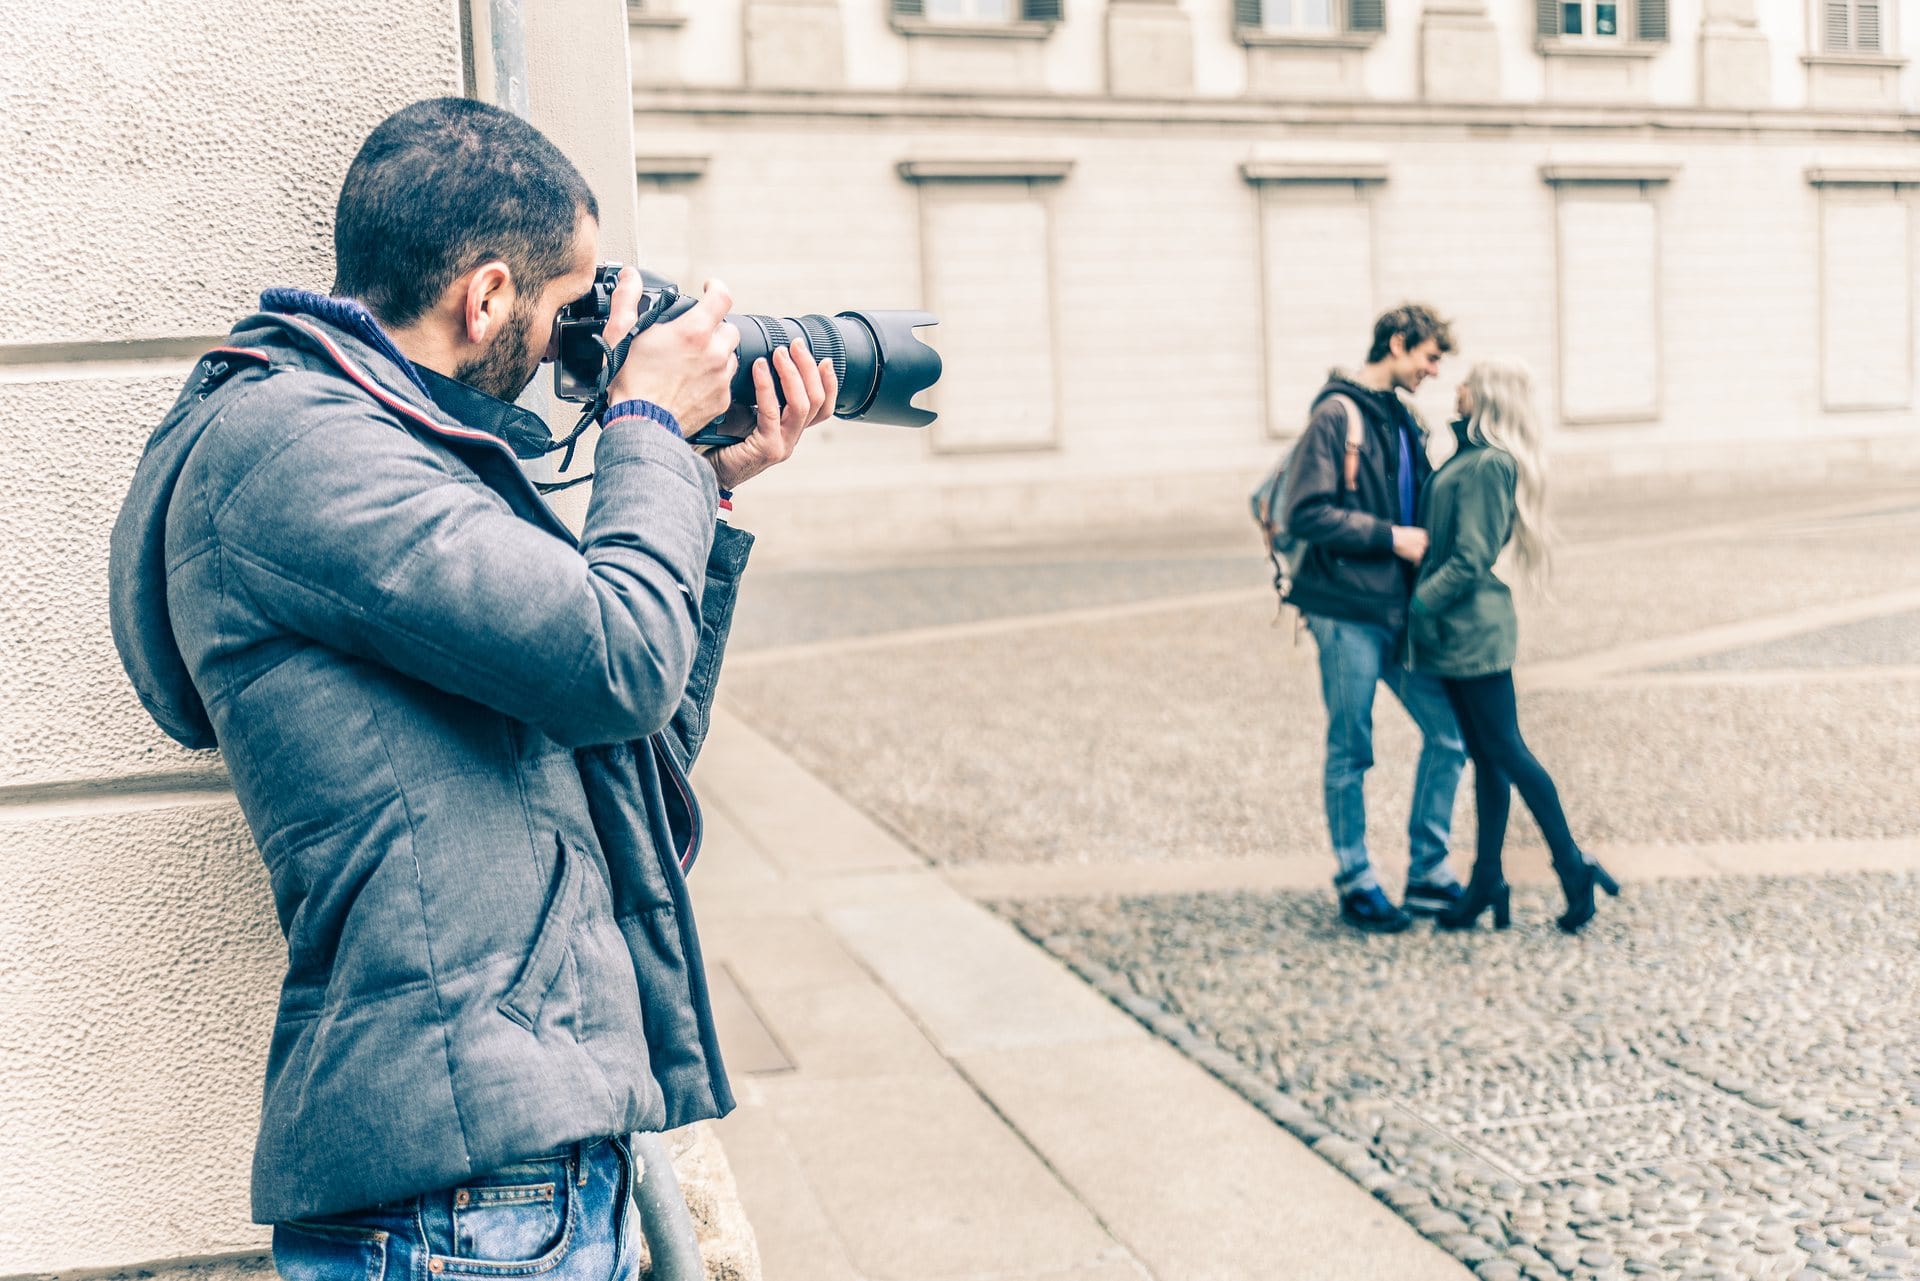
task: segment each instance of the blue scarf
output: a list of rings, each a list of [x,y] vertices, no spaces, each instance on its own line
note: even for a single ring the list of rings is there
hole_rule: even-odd
[[[357,300],[321,295],[311,291],[289,287],[277,287],[262,291],[259,309],[268,313],[310,315],[358,339],[393,362],[422,394],[433,400],[432,394],[419,376],[410,360],[401,353],[370,311]]]

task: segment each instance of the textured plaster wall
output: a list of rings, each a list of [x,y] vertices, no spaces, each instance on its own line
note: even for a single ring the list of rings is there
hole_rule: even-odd
[[[262,6],[207,0],[41,0],[0,4],[0,388],[0,494],[0,913],[0,1166],[9,1172],[0,1208],[0,1276],[261,1248],[266,1234],[248,1222],[247,1181],[261,1073],[284,954],[256,852],[230,801],[170,805],[121,793],[127,777],[217,767],[217,760],[174,749],[146,720],[116,664],[105,622],[106,535],[144,439],[173,397],[187,366],[180,360],[133,362],[108,343],[221,335],[266,284],[329,285],[331,206],[350,156],[371,125],[405,101],[462,89],[460,30],[456,0],[281,0]]]
[[[0,450],[0,533],[0,711],[7,731],[0,735],[0,787],[217,768],[212,753],[187,753],[162,734],[135,699],[120,667],[108,628],[105,554],[112,523],[151,426],[177,393],[180,376],[172,372],[137,377],[0,383],[0,423],[31,426],[9,433],[9,447]],[[0,922],[10,908],[0,899]]]
[[[0,919],[0,1166],[8,1170],[7,1195],[0,1199],[0,1275],[257,1248],[265,1235],[249,1223],[246,1192],[261,1073],[284,956],[263,869],[237,809],[224,802],[112,814],[23,821],[0,812],[0,848],[7,888]]]
[[[0,5],[0,170],[0,342],[64,342],[219,333],[265,282],[327,285],[331,278],[330,216],[340,177],[367,128],[406,100],[461,90],[459,30],[454,0],[278,0],[272,4],[235,4],[204,0],[40,0]]]

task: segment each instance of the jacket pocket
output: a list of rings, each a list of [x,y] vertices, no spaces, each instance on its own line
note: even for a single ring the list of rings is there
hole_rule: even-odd
[[[497,1008],[501,1013],[532,1032],[548,995],[563,966],[568,952],[580,898],[582,875],[578,857],[563,837],[556,832],[556,871],[546,910],[527,959]]]

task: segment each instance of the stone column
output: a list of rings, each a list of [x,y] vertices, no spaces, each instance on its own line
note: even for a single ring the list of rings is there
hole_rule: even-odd
[[[1109,93],[1116,97],[1178,97],[1191,95],[1194,85],[1193,47],[1190,15],[1180,8],[1177,0],[1111,0],[1107,10],[1107,83]]]
[[[757,88],[798,89],[836,89],[844,84],[844,53],[843,24],[839,0],[746,0],[743,11],[745,68],[747,85]]]
[[[1769,40],[1758,26],[1754,0],[1704,0],[1701,34],[1700,97],[1702,106],[1725,108],[1757,108],[1771,104],[1771,60]]]
[[[1421,90],[1425,100],[1447,102],[1490,102],[1500,98],[1500,54],[1496,29],[1482,0],[1427,0],[1423,13],[1421,31]]]

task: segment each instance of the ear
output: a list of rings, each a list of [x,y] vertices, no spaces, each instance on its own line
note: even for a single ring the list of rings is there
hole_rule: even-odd
[[[463,331],[466,341],[477,346],[483,346],[502,330],[507,323],[516,294],[510,268],[501,260],[491,260],[475,268],[467,275],[463,297]]]
[[[1405,358],[1407,354],[1406,340],[1404,335],[1396,333],[1390,336],[1389,343],[1390,354],[1397,358]]]

